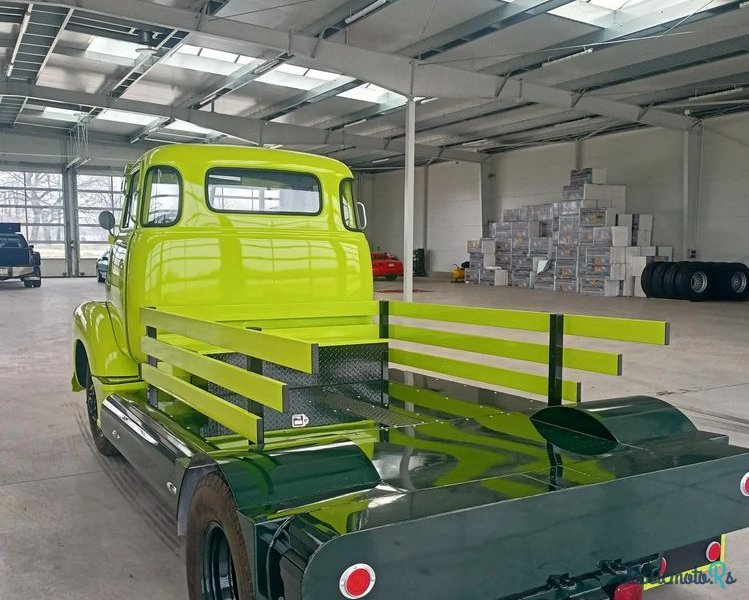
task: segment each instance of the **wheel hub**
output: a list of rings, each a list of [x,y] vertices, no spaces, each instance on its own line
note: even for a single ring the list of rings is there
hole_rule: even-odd
[[[738,294],[742,294],[746,290],[748,282],[747,277],[745,273],[739,271],[734,273],[731,279],[731,287],[734,292]]]
[[[694,293],[699,294],[704,293],[707,288],[708,284],[708,279],[705,273],[701,271],[697,271],[692,275],[690,284],[691,288]]]
[[[228,541],[221,527],[216,523],[212,523],[205,532],[203,540],[203,571],[202,575],[203,597],[207,600],[238,600],[239,596],[231,552]]]

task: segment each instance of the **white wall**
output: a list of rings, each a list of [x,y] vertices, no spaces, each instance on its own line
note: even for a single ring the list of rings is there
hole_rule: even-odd
[[[607,169],[609,183],[627,185],[627,212],[654,214],[654,244],[674,246],[677,257],[681,256],[682,234],[683,169],[684,138],[681,132],[658,129],[644,129],[594,138],[580,143],[578,158],[575,143],[559,144],[501,154],[495,158],[494,190],[499,214],[502,209],[561,200],[562,187],[568,183],[569,171],[576,167],[598,167]],[[749,255],[749,193],[749,114],[707,120],[705,125],[701,187],[700,194],[698,258],[705,260],[736,260]]]
[[[478,164],[466,163],[444,163],[416,169],[415,180],[414,248],[426,247],[429,271],[445,272],[451,270],[454,263],[465,260],[465,241],[481,236],[480,195],[480,168]],[[367,207],[368,225],[366,232],[372,250],[380,249],[402,257],[403,251],[403,212],[404,172],[400,170],[373,175],[359,175],[359,196]]]
[[[562,186],[569,184],[569,171],[578,167],[606,168],[610,183],[627,185],[627,212],[654,214],[654,245],[674,246],[676,257],[680,259],[682,240],[683,163],[684,133],[660,129],[642,129],[593,138],[579,143],[556,144],[497,155],[492,166],[495,175],[489,188],[496,199],[497,213],[493,217],[500,220],[502,209],[562,200]],[[705,260],[741,260],[749,256],[749,118],[747,114],[710,119],[705,122],[698,234],[698,258]],[[427,245],[430,271],[448,271],[454,262],[466,260],[465,241],[481,236],[480,166],[468,163],[444,163],[416,170],[416,193],[415,248],[423,245],[424,189],[428,190],[427,215]],[[403,219],[403,170],[364,176],[360,194],[368,206],[371,221],[367,232],[371,246],[402,255]]]

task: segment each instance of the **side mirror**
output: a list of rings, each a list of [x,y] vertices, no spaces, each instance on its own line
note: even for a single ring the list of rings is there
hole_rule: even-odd
[[[31,250],[35,249],[34,248],[34,245],[32,244],[31,244],[27,247]]]
[[[98,221],[101,227],[112,234],[116,224],[115,216],[111,211],[105,210],[100,213],[98,217]]]

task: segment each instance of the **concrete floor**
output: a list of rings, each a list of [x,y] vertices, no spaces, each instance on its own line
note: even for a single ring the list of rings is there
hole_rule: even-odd
[[[45,279],[42,289],[26,289],[15,283],[0,284],[0,372],[3,376],[0,398],[0,598],[79,600],[139,598],[185,599],[183,547],[174,532],[171,518],[130,467],[124,461],[100,457],[90,444],[82,395],[70,392],[70,314],[81,300],[103,298],[103,287],[92,279],[70,280]],[[616,348],[624,353],[624,376],[618,379],[592,375],[583,377],[585,399],[641,393],[662,396],[687,412],[701,428],[728,433],[735,444],[749,446],[749,304],[705,304],[637,299],[598,299],[517,289],[468,286],[432,280],[417,280],[417,301],[660,319],[672,322],[672,344],[665,348],[586,341],[586,348]],[[748,598],[749,594],[749,530],[730,536],[727,562],[738,582],[725,591],[715,586],[678,586],[649,593],[652,600]],[[397,299],[400,283],[377,282],[380,297]]]

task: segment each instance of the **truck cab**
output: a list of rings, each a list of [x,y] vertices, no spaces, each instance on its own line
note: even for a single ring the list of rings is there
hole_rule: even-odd
[[[138,377],[138,362],[145,360],[138,341],[145,331],[138,314],[143,307],[177,305],[199,307],[275,303],[308,303],[372,299],[370,250],[359,225],[361,209],[354,200],[353,174],[344,165],[332,159],[279,150],[229,146],[172,145],[150,151],[126,169],[124,185],[125,200],[120,222],[113,225],[111,258],[106,286],[107,301],[87,303],[76,311],[75,383],[85,387],[84,352],[93,376],[110,380]],[[96,350],[90,346],[92,328],[99,328],[102,319],[112,327],[98,337]]]

